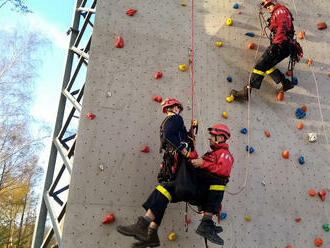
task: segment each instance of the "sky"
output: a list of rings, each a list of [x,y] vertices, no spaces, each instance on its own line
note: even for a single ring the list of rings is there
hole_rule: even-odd
[[[73,10],[75,4],[75,0],[58,0],[54,1],[34,0],[26,0],[27,7],[34,13],[26,14],[18,13],[12,10],[12,7],[9,3],[0,9],[1,18],[0,21],[0,29],[9,30],[15,29],[20,30],[28,30],[35,31],[45,36],[50,43],[37,59],[39,60],[37,71],[38,76],[35,81],[34,100],[30,112],[31,116],[38,122],[43,122],[53,129],[56,117],[61,87],[64,68],[65,65],[69,40],[66,32],[71,25]],[[40,157],[40,164],[46,172],[48,161],[50,144],[50,138],[44,142],[46,146]],[[37,130],[38,125],[31,127]]]

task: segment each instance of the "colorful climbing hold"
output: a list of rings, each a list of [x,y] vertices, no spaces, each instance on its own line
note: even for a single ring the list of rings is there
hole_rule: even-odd
[[[232,78],[233,77],[229,76],[225,79],[229,82],[232,82]]]
[[[230,97],[226,97],[226,101],[229,103],[230,103],[234,100],[234,96],[232,95],[228,96]]]
[[[145,153],[149,153],[150,151],[149,147],[148,146],[144,146],[140,151]]]
[[[243,128],[243,130],[242,128],[240,132],[243,134],[247,134],[248,130],[245,128]]]
[[[251,222],[251,217],[249,216],[245,216],[245,220],[249,222],[250,220]]]
[[[242,14],[242,13],[239,9],[237,12],[238,15]]]
[[[325,230],[323,231],[329,232],[329,224],[325,224],[323,226],[322,224],[322,228]]]
[[[268,131],[263,132],[265,133],[266,137],[270,137],[270,132]]]
[[[223,112],[222,114],[223,118],[227,119],[228,117],[228,113],[227,112]]]
[[[154,94],[152,99],[157,102],[161,103],[162,101],[162,97],[155,95]]]
[[[250,148],[247,144],[246,149],[246,151],[250,153],[253,153],[255,151],[253,147],[251,145]]]
[[[282,153],[282,157],[285,159],[289,159],[289,151],[288,150],[284,150]]]
[[[308,138],[309,142],[314,143],[312,142],[316,142],[317,138],[317,134],[315,133],[308,133]]]
[[[126,13],[126,14],[130,16],[134,16],[137,11],[138,10],[132,9],[128,9]]]
[[[255,151],[253,147],[250,147],[249,152],[249,153],[253,153]]]
[[[326,29],[327,28],[327,24],[324,22],[318,22],[317,24],[317,28],[320,30]]]
[[[223,43],[221,41],[217,41],[219,42],[216,42],[216,46],[218,47],[222,47]]]
[[[163,74],[162,72],[157,72],[156,74],[155,72],[154,78],[157,79],[162,78]]]
[[[114,46],[117,48],[123,48],[124,46],[124,42],[123,38],[119,36],[119,38],[118,36],[116,42]]]
[[[284,93],[283,92],[279,92],[277,96],[277,100],[279,101],[283,101],[284,99]]]
[[[306,32],[302,31],[298,33],[298,38],[300,39],[304,39],[305,35],[305,33]]]
[[[315,246],[317,247],[321,247],[323,244],[323,240],[320,238],[315,238],[314,243]]]
[[[303,129],[304,125],[303,123],[298,123],[297,128],[298,129],[300,130]]]
[[[221,220],[226,219],[227,215],[227,213],[225,212],[221,212],[220,217]]]
[[[322,190],[318,192],[318,194],[323,202],[324,200],[325,202],[326,193],[327,193],[325,189],[322,189]]]
[[[173,232],[169,234],[168,238],[170,241],[174,241],[176,238],[176,234]]]
[[[186,6],[187,5],[184,1],[183,3],[182,1],[181,6]]]
[[[301,217],[296,217],[295,221],[298,222],[302,221],[301,220]]]
[[[301,119],[305,117],[306,116],[306,112],[304,112],[301,108],[297,108],[296,113],[296,117],[299,119]]]
[[[292,246],[290,245],[288,245],[284,248],[292,248]]]
[[[305,112],[307,111],[307,107],[305,105],[301,107],[302,111]]]
[[[295,85],[298,85],[298,78],[297,77],[293,77],[292,79],[292,83]]]
[[[92,113],[89,113],[86,115],[88,119],[93,120],[96,116],[96,115]]]
[[[255,34],[252,32],[248,32],[246,33],[245,34],[245,35],[251,37],[255,37]]]
[[[316,191],[314,189],[310,189],[309,191],[309,195],[313,197],[316,195]]]
[[[108,214],[103,218],[102,223],[105,224],[111,224],[115,221],[115,217],[114,214],[110,213],[111,214]]]
[[[292,70],[288,70],[287,72],[286,70],[286,75],[289,77],[293,76],[292,75]]]
[[[248,49],[254,49],[255,47],[255,43],[252,42],[248,44]]]
[[[302,165],[306,162],[305,161],[303,156],[300,156],[298,160],[300,162],[298,163]]]
[[[233,24],[233,20],[230,18],[229,17],[226,21],[226,25],[228,26],[232,26]]]
[[[330,72],[328,72],[328,77],[330,77]]]
[[[237,3],[236,2],[233,6],[234,9],[238,9],[239,8],[239,4]]]
[[[187,65],[185,64],[181,64],[183,65],[179,65],[179,69],[184,72],[187,70]]]
[[[311,58],[307,61],[307,65],[310,66],[312,65],[313,61],[313,59]]]

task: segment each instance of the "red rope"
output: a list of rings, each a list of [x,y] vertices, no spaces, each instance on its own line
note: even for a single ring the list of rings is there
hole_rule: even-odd
[[[191,125],[193,125],[194,117],[194,0],[192,0],[192,44],[191,61],[191,74],[192,84],[191,101]]]

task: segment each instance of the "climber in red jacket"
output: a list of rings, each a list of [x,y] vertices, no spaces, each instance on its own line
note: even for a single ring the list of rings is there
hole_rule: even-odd
[[[262,0],[262,6],[267,9],[271,16],[269,20],[269,27],[271,34],[270,45],[259,59],[256,64],[251,75],[250,81],[250,85],[246,85],[241,91],[232,90],[230,94],[233,95],[235,100],[248,100],[248,89],[251,93],[252,88],[260,89],[263,78],[267,75],[271,76],[276,84],[282,83],[280,91],[283,92],[287,91],[293,88],[294,84],[288,79],[284,75],[280,70],[274,66],[289,56],[302,56],[301,54],[297,55],[298,52],[296,48],[296,42],[294,39],[294,33],[293,18],[289,10],[283,5],[275,1],[277,0]]]
[[[188,153],[187,158],[195,168],[194,172],[196,176],[198,189],[198,193],[195,199],[189,200],[189,203],[197,205],[200,211],[203,215],[201,222],[196,231],[197,234],[218,245],[223,245],[224,241],[217,233],[221,232],[222,228],[215,225],[212,219],[213,215],[218,213],[229,178],[234,161],[234,159],[228,149],[228,144],[224,143],[230,138],[230,132],[227,126],[220,123],[208,129],[210,136],[209,140],[212,151],[206,153],[202,158],[198,158],[197,153],[194,154]],[[169,202],[174,203],[182,201],[175,192],[176,182],[163,182],[154,190],[143,205],[146,211],[145,216],[140,216],[135,224],[124,226],[118,226],[117,231],[122,234],[128,236],[132,236],[140,241],[135,243],[131,246],[135,248],[154,247],[161,245],[159,239],[157,232],[158,226],[160,225]]]

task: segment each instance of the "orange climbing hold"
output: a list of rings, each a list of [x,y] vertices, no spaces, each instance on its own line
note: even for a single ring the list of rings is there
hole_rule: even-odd
[[[157,102],[161,103],[162,101],[162,97],[155,95],[154,94],[152,99]]]
[[[114,46],[117,48],[123,48],[124,46],[124,42],[123,38],[119,36],[118,38],[117,36],[117,40]]]
[[[297,128],[298,129],[300,130],[303,129],[304,125],[303,123],[298,123]]]
[[[324,22],[318,22],[317,24],[317,28],[320,30],[326,29],[327,28],[327,24]]]
[[[265,133],[266,137],[270,137],[270,132],[268,131],[263,132]]]
[[[314,241],[314,245],[317,247],[321,247],[323,244],[323,240],[320,238],[316,238]]]
[[[134,16],[137,11],[138,10],[132,9],[128,9],[126,13],[128,14],[126,15],[133,16]]]
[[[328,77],[330,77],[330,72],[328,72]]]
[[[290,151],[286,150],[282,152],[282,157],[285,159],[289,159],[289,152]]]
[[[310,66],[313,64],[313,59],[311,58],[307,61],[307,65]]]
[[[301,221],[301,217],[297,217],[295,220],[296,222],[300,222]]]
[[[140,151],[145,153],[149,153],[150,150],[148,146],[144,146]]]
[[[301,107],[302,111],[305,112],[307,111],[307,107],[305,105]]]
[[[306,32],[302,31],[298,33],[298,38],[300,39],[304,39],[305,35],[305,33]]]
[[[105,224],[111,224],[115,221],[115,217],[114,214],[110,213],[111,214],[108,214],[103,218],[102,223]]]
[[[322,201],[325,201],[326,194],[326,190],[324,189],[323,189],[319,192],[318,193],[318,194],[321,198]]]
[[[288,245],[284,248],[292,248],[292,246],[290,245]]]
[[[248,44],[248,48],[250,49],[254,49],[255,47],[255,43],[252,42]]]
[[[238,15],[242,14],[242,13],[239,9],[237,12]]]
[[[314,189],[310,189],[309,191],[309,195],[313,197],[317,194],[316,193]]]
[[[87,116],[88,119],[93,120],[96,116],[96,115],[92,113],[88,113]]]
[[[284,93],[283,92],[279,92],[277,96],[277,100],[279,101],[283,101],[284,99]]]

